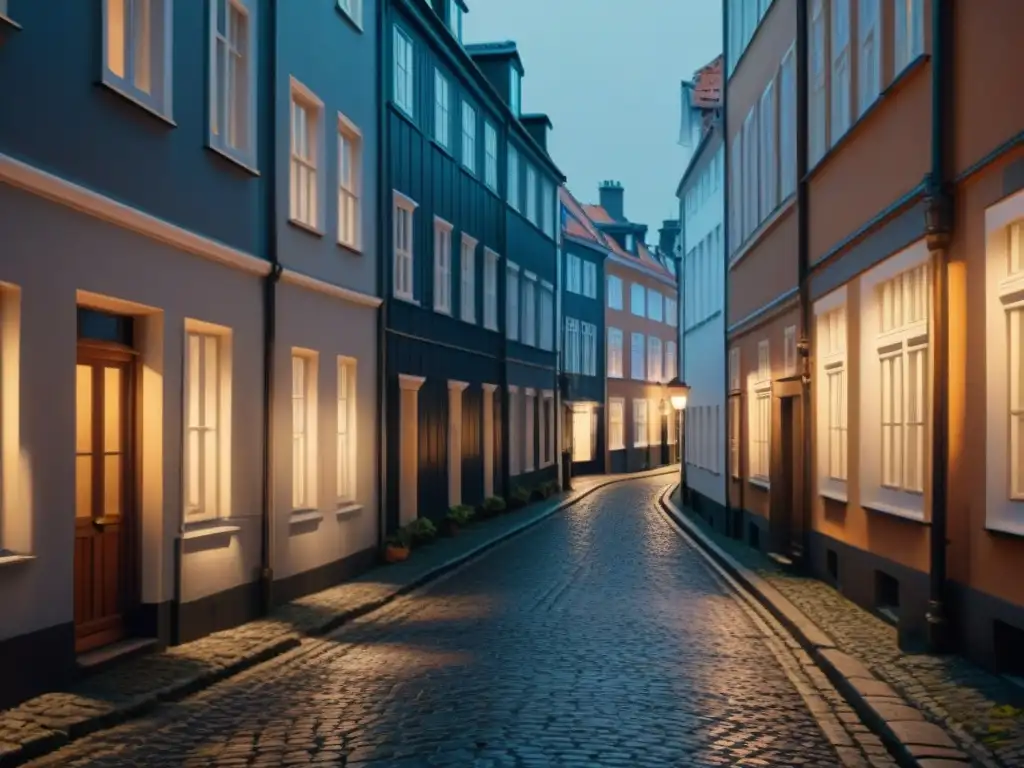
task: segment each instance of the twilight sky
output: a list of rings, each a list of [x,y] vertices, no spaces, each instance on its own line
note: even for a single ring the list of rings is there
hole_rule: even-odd
[[[625,212],[628,219],[649,225],[648,242],[656,242],[661,220],[679,215],[674,192],[683,170],[684,152],[676,143],[679,128],[680,82],[721,52],[721,0],[543,0],[467,0],[469,11],[465,18],[464,36],[467,43],[515,40],[525,67],[522,99],[524,112],[547,112],[554,126],[549,138],[549,151],[567,178],[571,192],[584,202],[597,202],[597,185],[604,179],[619,180],[625,188]]]

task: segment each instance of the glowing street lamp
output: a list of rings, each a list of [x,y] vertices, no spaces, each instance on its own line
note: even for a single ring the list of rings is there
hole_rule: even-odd
[[[690,387],[679,378],[675,377],[665,385],[666,392],[673,408],[679,415],[680,474],[680,499],[685,502],[687,498],[686,478],[685,447],[685,411],[690,391]]]

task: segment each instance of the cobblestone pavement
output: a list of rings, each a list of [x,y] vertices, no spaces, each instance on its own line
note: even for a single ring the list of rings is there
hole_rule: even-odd
[[[818,580],[786,573],[767,557],[741,543],[714,532],[698,517],[690,517],[734,558],[769,582],[813,622],[827,633],[841,650],[859,659],[878,677],[887,683],[932,720],[945,726],[969,752],[988,759],[989,764],[1024,767],[1024,691],[1003,677],[990,673],[961,657],[905,653],[898,648],[896,628],[848,600],[830,586]]]
[[[177,703],[164,705],[146,717],[82,739],[35,763],[39,766],[265,766],[313,764],[360,766],[786,766],[893,765],[883,750],[789,637],[748,599],[736,595],[672,529],[652,506],[667,480],[654,478],[607,487],[457,571],[323,638],[306,639],[299,648]]]

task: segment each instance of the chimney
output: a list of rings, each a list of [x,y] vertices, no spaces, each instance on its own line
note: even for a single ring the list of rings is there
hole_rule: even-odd
[[[624,212],[624,190],[620,182],[614,181],[604,181],[599,188],[599,203],[614,221],[625,221]]]
[[[529,114],[520,116],[520,122],[529,134],[546,153],[547,151],[547,137],[548,131],[552,128],[552,124],[549,118],[546,114]]]
[[[676,219],[663,220],[663,224],[659,232],[659,237],[658,246],[660,251],[670,256],[674,255],[676,246],[680,235],[681,230],[680,221]]]

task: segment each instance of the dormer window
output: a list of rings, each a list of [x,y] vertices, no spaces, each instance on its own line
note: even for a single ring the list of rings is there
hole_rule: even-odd
[[[510,94],[509,101],[510,107],[514,115],[518,117],[521,111],[521,76],[519,71],[514,66],[510,66]]]
[[[625,248],[627,252],[632,253],[634,252],[634,236],[628,232],[625,236]]]
[[[463,10],[457,0],[448,0],[448,25],[450,30],[457,40],[461,43],[463,42]]]

